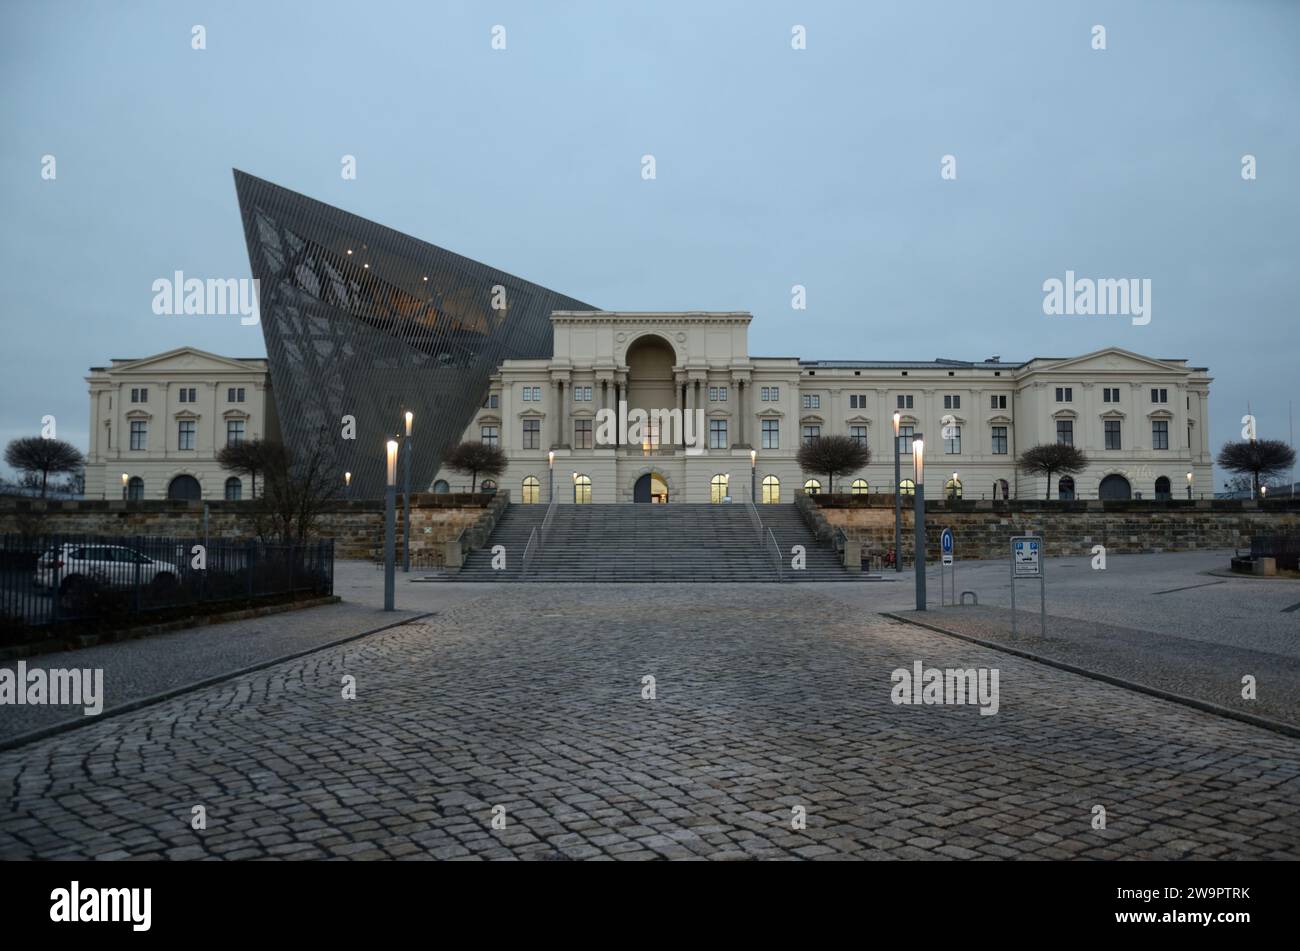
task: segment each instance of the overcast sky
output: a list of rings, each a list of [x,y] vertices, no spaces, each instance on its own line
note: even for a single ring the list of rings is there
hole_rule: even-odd
[[[1236,437],[1249,399],[1264,437],[1286,439],[1300,344],[1296,300],[1300,210],[1300,4],[1285,2],[707,2],[362,2],[84,3],[6,0],[1,7],[0,275],[5,291],[0,441],[38,432],[42,414],[56,414],[60,437],[86,447],[88,367],[188,344],[230,356],[264,356],[261,330],[232,319],[154,316],[151,283],[178,270],[197,277],[250,276],[230,168],[235,167],[610,310],[752,310],[751,353],[819,358],[902,359],[1069,356],[1112,344],[1156,357],[1184,357],[1211,370],[1212,446]],[[1151,279],[1151,320],[1044,316],[1042,283],[1071,269],[1082,277]],[[807,310],[790,308],[791,285],[807,287]],[[1257,157],[1257,180],[1242,180],[1242,155]],[[956,156],[956,180],[940,179],[942,156]],[[340,177],[342,155],[357,157],[356,180]],[[42,156],[54,155],[58,178],[42,180]],[[641,157],[655,156],[657,178],[643,181]],[[206,28],[206,50],[191,49],[193,25]],[[805,26],[807,49],[791,49],[793,26]],[[506,50],[491,49],[496,24],[505,27]],[[1106,50],[1091,49],[1096,24],[1105,27]]]

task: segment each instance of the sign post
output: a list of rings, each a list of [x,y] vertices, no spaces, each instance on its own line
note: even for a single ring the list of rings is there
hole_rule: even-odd
[[[941,535],[941,573],[941,607],[944,603],[944,584],[943,580],[945,568],[951,568],[952,594],[954,607],[956,602],[954,551],[954,538],[951,528],[943,528]]]
[[[1037,578],[1040,582],[1040,636],[1046,635],[1045,586],[1045,570],[1042,556],[1044,549],[1043,540],[1036,536],[1014,536],[1011,540],[1011,586],[1012,638],[1016,638],[1016,604],[1015,593],[1017,580]]]

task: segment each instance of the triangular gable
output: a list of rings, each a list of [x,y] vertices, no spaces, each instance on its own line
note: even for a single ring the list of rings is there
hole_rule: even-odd
[[[189,372],[232,371],[244,373],[266,372],[266,366],[241,362],[192,347],[185,346],[158,354],[113,366],[110,371],[114,373],[151,373],[184,371]]]
[[[1054,361],[1049,361],[1038,358],[1027,367],[1023,375],[1027,376],[1040,371],[1076,370],[1081,372],[1128,371],[1138,368],[1148,371],[1154,370],[1166,373],[1187,374],[1187,367],[1162,361],[1116,347],[1108,347],[1077,357]]]

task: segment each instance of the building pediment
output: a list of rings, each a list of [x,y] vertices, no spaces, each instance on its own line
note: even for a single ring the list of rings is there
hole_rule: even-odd
[[[129,420],[151,420],[154,415],[143,409],[134,409],[125,413],[125,418]]]
[[[1147,414],[1148,418],[1154,420],[1171,420],[1174,418],[1174,414],[1170,411],[1166,409],[1156,409]]]
[[[1010,417],[1002,414],[997,414],[989,417],[986,421],[988,425],[1011,425],[1013,421]],[[1053,414],[1057,416],[1061,414]]]
[[[871,418],[858,414],[857,415],[847,418],[846,423],[850,425],[872,425],[872,421]]]
[[[1108,409],[1099,414],[1100,418],[1105,419],[1123,419],[1127,416],[1122,410],[1116,409]]]
[[[808,414],[801,417],[801,423],[811,425],[824,425],[825,421],[824,418],[819,415],[813,414]]]
[[[493,414],[489,414],[480,417],[478,420],[478,425],[494,425],[499,426],[501,423],[501,418]]]
[[[263,374],[267,371],[264,365],[245,363],[192,347],[183,347],[148,357],[119,363],[110,368],[112,374],[136,374],[147,375],[183,372],[199,374],[239,372],[245,374]]]
[[[767,408],[757,413],[756,416],[760,418],[782,418],[785,414],[780,410],[773,408]]]
[[[1141,372],[1145,374],[1153,370],[1184,375],[1188,372],[1186,367],[1148,357],[1117,347],[1109,347],[1074,358],[1054,361],[1034,361],[1027,373],[1050,371],[1055,374],[1065,371],[1078,374],[1098,372]]]
[[[1078,418],[1078,414],[1075,410],[1066,408],[1061,408],[1052,413],[1052,418],[1057,419],[1069,419],[1073,420]]]
[[[201,418],[200,414],[191,409],[185,408],[172,413],[175,420],[197,420]]]

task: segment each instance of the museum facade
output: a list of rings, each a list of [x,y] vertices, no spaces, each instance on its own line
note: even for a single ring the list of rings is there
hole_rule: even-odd
[[[834,492],[891,493],[893,478],[893,416],[898,413],[903,493],[912,491],[912,439],[924,433],[927,493],[971,498],[1177,498],[1212,493],[1212,458],[1207,437],[1209,372],[1182,359],[1157,359],[1113,347],[1074,357],[1040,357],[1016,363],[999,360],[863,361],[751,356],[748,347],[749,312],[656,313],[561,310],[551,313],[552,351],[550,358],[504,360],[489,379],[479,408],[460,438],[497,445],[508,458],[507,470],[487,483],[524,503],[695,502],[753,499],[759,503],[791,502],[798,491],[831,492],[825,475],[801,471],[795,457],[802,442],[833,434],[851,437],[872,452],[868,465],[836,482]],[[1090,463],[1084,472],[1048,480],[1018,472],[1015,459],[1025,448],[1055,441],[1082,448]],[[442,468],[431,486],[434,491],[469,491],[469,476]]]

